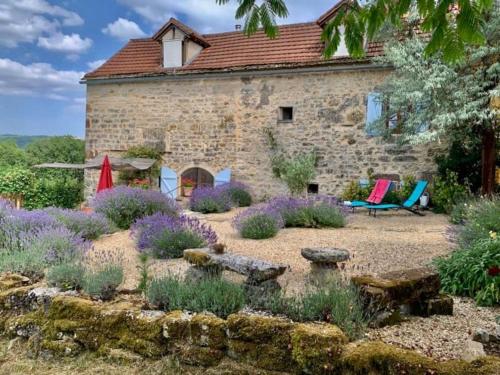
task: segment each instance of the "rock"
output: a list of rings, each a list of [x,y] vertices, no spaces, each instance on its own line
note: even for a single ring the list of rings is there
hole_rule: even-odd
[[[416,302],[410,305],[410,314],[419,316],[426,317],[433,315],[453,315],[453,298],[447,295],[442,294],[436,297],[421,301]]]
[[[314,263],[327,264],[334,264],[347,261],[350,257],[349,251],[341,249],[333,248],[303,248],[301,251],[301,255],[306,259]]]
[[[30,302],[31,308],[32,310],[36,310],[40,307],[44,307],[44,310],[47,311],[53,298],[61,293],[61,288],[54,288],[40,287],[32,290],[28,293],[28,298]]]
[[[3,291],[23,286],[29,285],[31,284],[31,280],[27,277],[20,275],[16,274],[6,273],[7,274],[2,274],[0,277],[0,291]]]
[[[402,315],[400,310],[383,310],[375,313],[370,322],[370,327],[375,328],[381,328],[387,326],[398,324],[402,321]]]
[[[334,364],[338,359],[342,351],[342,346],[350,341],[341,330],[335,325],[323,323],[310,323],[308,324],[297,324],[291,332],[292,357],[304,373],[326,373],[332,370]]]
[[[283,274],[287,269],[286,265],[280,264],[275,264],[264,261],[229,253],[217,254],[206,247],[205,249],[184,250],[184,259],[190,263],[198,267],[208,267],[219,266],[223,269],[235,272],[247,276],[247,283],[253,284],[257,284],[267,280],[274,279]]]
[[[367,304],[373,306],[377,305],[383,308],[396,309],[401,305],[423,302],[432,298],[439,296],[440,286],[439,274],[435,271],[429,268],[420,268],[418,269],[395,271],[383,274],[377,277],[369,275],[363,276],[356,276],[351,279],[354,284],[360,287]]]
[[[483,346],[481,343],[472,340],[468,340],[461,356],[462,359],[468,362],[471,362],[477,360],[478,358],[486,356]]]

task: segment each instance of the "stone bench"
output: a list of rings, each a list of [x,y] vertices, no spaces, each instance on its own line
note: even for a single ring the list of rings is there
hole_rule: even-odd
[[[321,248],[305,248],[301,249],[301,255],[303,257],[311,262],[311,270],[310,277],[314,280],[322,280],[328,277],[334,271],[338,269],[338,263],[347,261],[350,257],[349,251],[343,249],[333,248]]]
[[[263,286],[275,288],[280,288],[276,279],[286,271],[287,266],[283,264],[275,264],[265,261],[239,255],[230,253],[225,253],[219,254],[208,248],[201,249],[189,249],[184,251],[184,259],[193,265],[190,276],[201,277],[212,275],[219,275],[222,270],[226,270],[238,273],[247,277],[245,284],[248,286]]]
[[[351,277],[351,281],[360,288],[366,306],[375,316],[375,324],[380,326],[392,322],[396,322],[401,319],[401,315],[415,315],[419,316],[442,315],[453,315],[453,299],[449,296],[440,294],[440,281],[439,274],[431,268],[418,268],[413,269],[388,272],[378,276],[368,275]]]

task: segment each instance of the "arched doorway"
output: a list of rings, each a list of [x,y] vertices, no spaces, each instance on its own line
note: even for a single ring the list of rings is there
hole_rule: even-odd
[[[186,196],[190,196],[190,192],[195,188],[204,187],[210,187],[214,186],[214,177],[211,173],[206,170],[202,168],[197,167],[193,167],[186,170],[182,173],[181,178],[181,185],[182,189],[181,191],[182,195]]]

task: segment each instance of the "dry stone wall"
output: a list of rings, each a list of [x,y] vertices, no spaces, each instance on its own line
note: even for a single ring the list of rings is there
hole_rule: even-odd
[[[241,313],[233,314],[224,320],[209,314],[191,314],[180,311],[165,313],[158,311],[145,311],[140,309],[141,302],[121,299],[106,303],[88,300],[73,292],[63,292],[38,284],[26,285],[27,279],[16,275],[1,275],[0,280],[0,333],[13,338],[18,337],[27,340],[31,356],[58,357],[70,357],[79,355],[82,351],[93,351],[104,356],[116,356],[117,351],[122,358],[158,358],[174,355],[180,362],[195,366],[216,367],[225,357],[250,366],[255,370],[248,373],[261,373],[260,369],[293,374],[432,374],[453,375],[498,374],[500,369],[500,360],[496,357],[483,357],[471,362],[456,360],[438,362],[414,352],[379,342],[358,341],[349,343],[344,333],[335,325],[324,323],[296,323],[284,318]]]
[[[320,157],[316,181],[319,185],[319,192],[338,194],[350,180],[366,177],[368,168],[372,168],[375,173],[399,176],[406,174],[422,175],[434,171],[433,148],[420,146],[401,149],[392,144],[383,143],[378,137],[370,137],[365,133],[366,95],[378,86],[387,74],[388,70],[367,70],[363,71],[342,71],[245,76],[212,77],[208,76],[190,79],[164,79],[123,83],[89,84],[87,90],[86,147],[87,157],[106,152],[120,153],[132,146],[145,144],[156,147],[164,152],[164,165],[180,173],[191,167],[198,166],[214,173],[228,167],[232,169],[234,178],[251,185],[259,197],[274,195],[285,191],[285,187],[272,176],[265,129],[271,129],[282,147],[291,153],[306,152],[316,148]],[[279,107],[293,107],[294,119],[290,122],[278,121]],[[91,193],[97,173],[89,171],[86,175],[88,183],[87,195]]]

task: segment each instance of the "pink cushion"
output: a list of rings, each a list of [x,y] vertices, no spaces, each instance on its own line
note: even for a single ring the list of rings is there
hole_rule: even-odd
[[[390,187],[391,183],[391,181],[386,179],[378,179],[376,182],[374,187],[370,195],[367,199],[366,201],[373,204],[377,204],[381,203],[384,197],[388,191]]]

